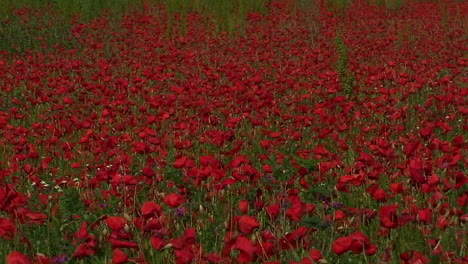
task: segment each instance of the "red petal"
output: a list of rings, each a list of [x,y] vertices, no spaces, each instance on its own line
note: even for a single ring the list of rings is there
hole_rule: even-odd
[[[309,254],[314,261],[318,261],[323,258],[321,251],[316,249],[313,249],[309,251]]]
[[[177,207],[181,205],[181,204],[185,202],[185,198],[181,195],[179,194],[171,193],[164,197],[164,201],[168,206],[173,207]]]
[[[257,228],[261,225],[255,217],[247,216],[244,215],[239,217],[238,224],[240,232],[244,233],[245,234],[251,234],[255,228]]]
[[[0,238],[9,239],[13,239],[16,231],[16,227],[15,226],[9,219],[5,218],[0,218]]]
[[[240,252],[240,256],[239,254],[238,261],[241,263],[248,263],[252,262],[255,258],[257,253],[257,250],[252,241],[245,237],[241,236],[239,237],[238,237],[235,244],[235,248],[239,250]]]
[[[6,264],[29,264],[31,263],[28,257],[17,251],[14,251],[7,255],[6,260]]]
[[[113,249],[118,248],[138,248],[138,244],[135,242],[119,240],[115,239],[111,239],[111,245]]]
[[[340,255],[344,253],[350,249],[352,241],[352,239],[348,237],[342,237],[335,240],[332,245],[332,251],[336,254]]]
[[[88,237],[87,224],[86,222],[82,222],[80,229],[76,232],[75,236],[79,239],[86,239]]]
[[[87,244],[83,243],[84,244],[80,244],[76,249],[72,257],[75,258],[82,258],[87,257],[94,254],[95,252],[93,249],[89,248],[89,246]]]
[[[183,156],[185,157],[182,157],[174,161],[173,166],[176,168],[182,168],[184,167],[187,160],[187,157]]]
[[[161,215],[162,211],[161,206],[156,203],[152,201],[148,201],[144,203],[143,204],[141,208],[142,214],[145,217],[149,217],[153,215],[154,213],[157,216]]]
[[[163,239],[156,237],[152,236],[154,237],[151,237],[151,244],[154,249],[159,250],[160,250],[167,244]]]
[[[127,262],[128,258],[129,258],[124,252],[119,249],[114,249],[112,255],[112,264],[122,264],[126,262]]]
[[[108,227],[114,231],[117,231],[124,228],[126,223],[126,220],[122,217],[114,216],[110,216],[112,217],[109,217],[105,220]]]
[[[190,245],[195,243],[196,239],[196,229],[194,228],[188,228],[184,233],[182,237],[182,239],[184,246]]]

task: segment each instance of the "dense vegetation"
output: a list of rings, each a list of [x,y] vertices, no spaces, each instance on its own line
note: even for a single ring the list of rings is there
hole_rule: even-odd
[[[468,3],[448,0],[428,1],[225,0],[93,1],[2,0],[0,6],[0,262],[9,264],[84,263],[289,263],[401,263],[405,264],[468,263],[467,121],[468,109],[466,39]]]

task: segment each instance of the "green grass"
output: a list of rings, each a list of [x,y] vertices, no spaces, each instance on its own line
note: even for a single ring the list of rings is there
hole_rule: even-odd
[[[271,0],[259,0],[255,1],[245,0],[137,0],[23,0],[5,0],[0,2],[0,50],[12,53],[21,53],[31,50],[37,50],[52,51],[59,46],[70,49],[79,47],[75,40],[71,31],[73,27],[80,23],[87,23],[91,20],[98,18],[105,14],[112,26],[119,25],[121,16],[130,12],[152,12],[154,6],[158,11],[161,7],[166,11],[167,19],[167,37],[171,37],[186,34],[188,26],[188,13],[195,13],[201,14],[206,17],[207,23],[215,25],[215,32],[242,33],[248,12],[257,12],[266,13]]]

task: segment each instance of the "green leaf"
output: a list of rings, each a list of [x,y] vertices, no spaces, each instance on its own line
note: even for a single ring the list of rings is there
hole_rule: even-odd
[[[320,217],[315,215],[316,216],[311,216],[306,218],[302,220],[302,223],[307,226],[313,228],[324,230],[330,227],[330,224],[329,224],[324,221]]]
[[[299,164],[300,165],[310,171],[318,171],[318,164],[317,160],[310,159],[305,159],[298,157],[296,157],[296,160]]]

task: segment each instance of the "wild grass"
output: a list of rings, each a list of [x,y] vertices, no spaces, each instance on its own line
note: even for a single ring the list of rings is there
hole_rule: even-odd
[[[215,32],[242,33],[248,12],[255,12],[266,13],[271,0],[259,0],[255,1],[243,0],[155,0],[65,0],[61,1],[49,0],[5,0],[0,2],[0,50],[16,53],[31,50],[42,50],[53,51],[58,45],[69,49],[79,47],[73,37],[72,28],[78,25],[103,16],[115,27],[119,25],[121,16],[129,12],[149,13],[154,7],[159,11],[163,7],[167,25],[167,35],[170,39],[174,34],[182,36],[186,34],[189,13],[195,13],[203,15],[206,19],[208,25],[215,25]]]

